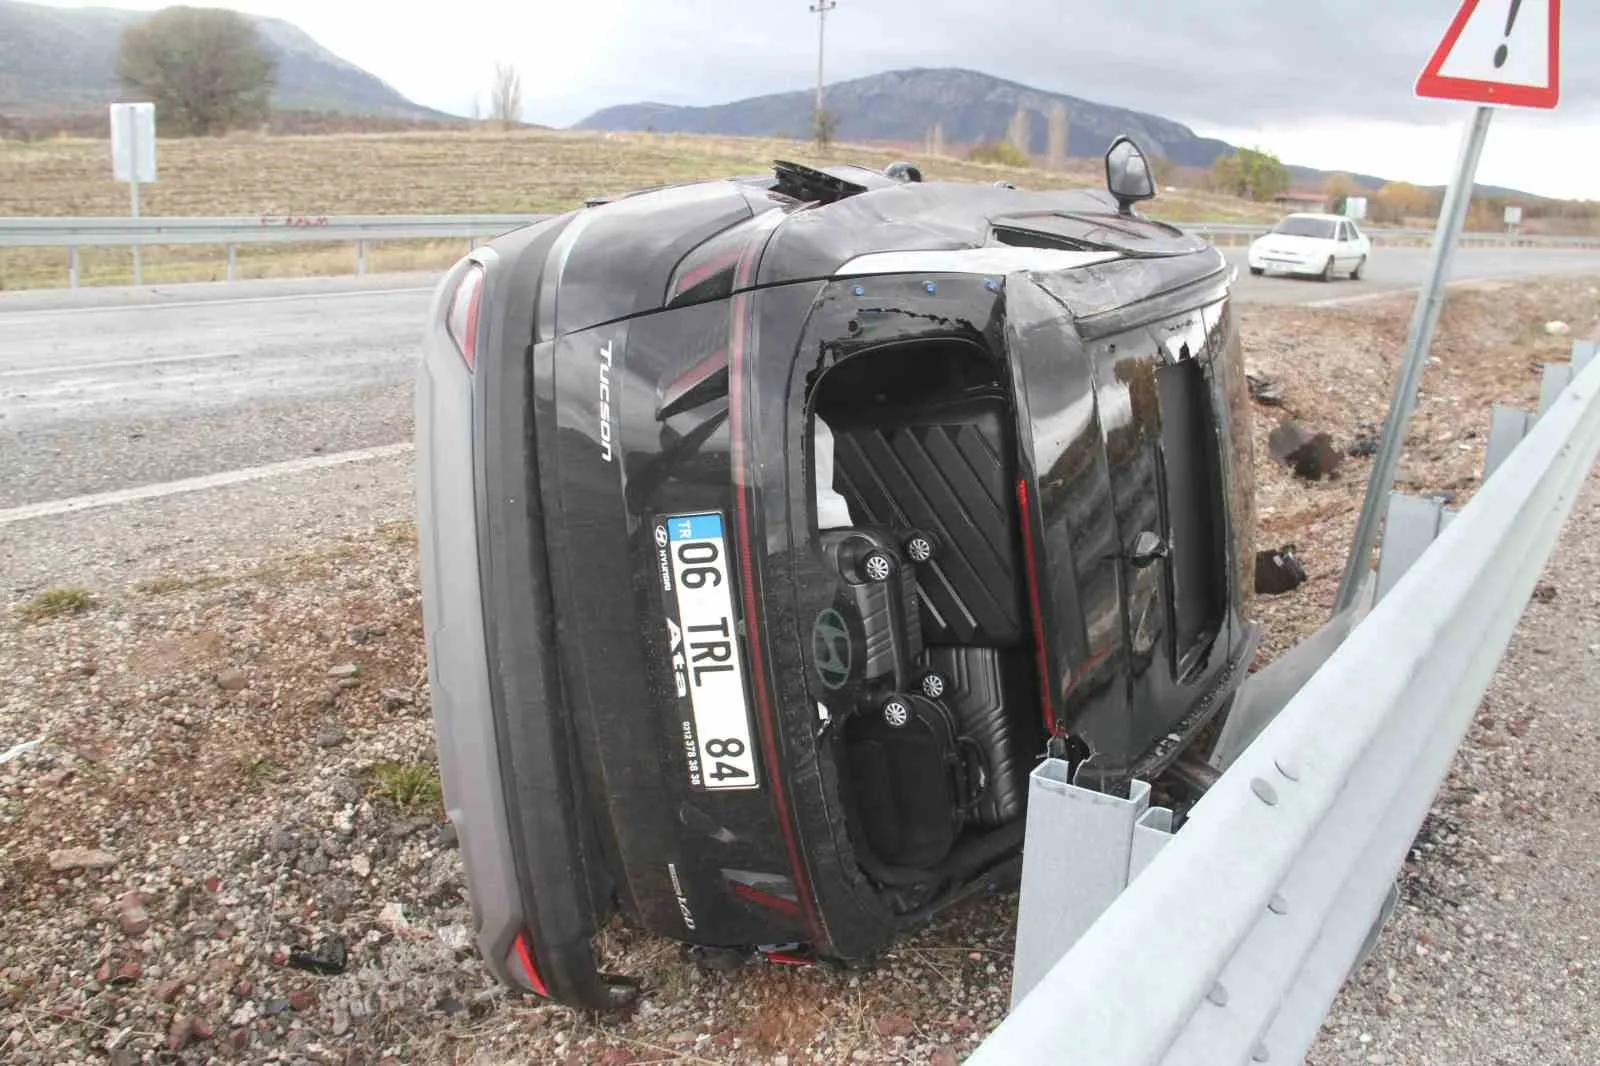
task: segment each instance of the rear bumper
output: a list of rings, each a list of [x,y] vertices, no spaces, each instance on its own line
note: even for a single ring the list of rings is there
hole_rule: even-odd
[[[480,954],[500,982],[576,1005],[603,1007],[616,1002],[613,987],[598,974],[593,953],[594,912],[579,843],[582,834],[570,783],[567,739],[552,644],[540,639],[552,620],[537,604],[549,583],[518,572],[543,561],[529,557],[530,521],[506,520],[514,509],[485,499],[482,436],[500,426],[500,420],[484,411],[481,397],[509,384],[481,380],[500,360],[480,360],[478,377],[472,375],[441,330],[428,328],[417,382],[417,509],[432,710],[447,815],[457,829]],[[447,296],[464,265],[458,265],[442,281],[431,310],[430,327],[444,315]],[[479,351],[498,341],[490,328]],[[499,588],[499,594],[485,598],[484,588]],[[536,498],[510,501],[536,506]]]

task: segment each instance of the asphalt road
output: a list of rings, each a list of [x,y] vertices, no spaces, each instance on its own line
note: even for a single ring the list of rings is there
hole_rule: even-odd
[[[168,286],[151,289],[87,289],[0,294],[0,509],[404,442],[412,435],[412,368],[435,274]],[[1236,293],[1245,302],[1312,305],[1416,287],[1426,270],[1427,249],[1379,249],[1361,282],[1251,277],[1243,267],[1243,249],[1228,250],[1240,268]],[[1588,271],[1600,276],[1600,251],[1461,249],[1452,276],[1458,280]]]

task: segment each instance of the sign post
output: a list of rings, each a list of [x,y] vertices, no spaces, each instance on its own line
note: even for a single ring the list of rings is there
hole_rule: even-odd
[[[1396,379],[1389,412],[1334,607],[1335,614],[1352,605],[1370,564],[1370,556],[1391,488],[1444,297],[1444,289],[1470,205],[1476,171],[1495,106],[1554,108],[1559,101],[1559,48],[1560,0],[1466,0],[1418,79],[1415,90],[1418,96],[1478,103],[1463,136],[1461,150],[1438,218],[1432,255],[1410,325],[1406,351]]]
[[[156,150],[154,105],[150,103],[121,103],[110,105],[111,145],[114,179],[129,183],[131,218],[140,217],[139,184],[156,181]],[[142,249],[137,239],[133,245],[134,284],[142,284]]]

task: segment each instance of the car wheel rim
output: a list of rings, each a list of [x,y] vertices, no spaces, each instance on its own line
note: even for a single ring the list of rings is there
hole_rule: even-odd
[[[893,728],[902,728],[908,724],[911,714],[909,706],[900,700],[891,700],[883,706],[883,716],[886,723]]]
[[[864,570],[868,578],[876,582],[887,580],[890,575],[892,568],[890,561],[886,556],[879,554],[874,554],[865,559]]]

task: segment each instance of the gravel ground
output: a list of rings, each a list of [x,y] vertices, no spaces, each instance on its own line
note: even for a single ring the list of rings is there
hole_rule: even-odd
[[[503,995],[466,943],[470,922],[455,843],[439,809],[422,649],[408,461],[389,461],[0,528],[7,605],[0,626],[0,750],[36,738],[40,745],[0,766],[0,1055],[6,1062],[620,1063],[958,1062],[1005,1013],[1015,897],[981,898],[949,912],[860,973],[761,967],[718,976],[688,967],[671,943],[613,926],[601,943],[612,964],[645,977],[646,995],[629,1017],[599,1020]],[[1405,900],[1374,956],[1343,994],[1313,1055],[1313,1063],[1591,1063],[1600,1059],[1594,1024],[1597,853],[1592,844],[1594,711],[1570,694],[1595,681],[1600,586],[1592,577],[1600,503],[1590,489],[1547,578],[1555,598],[1534,603],[1402,879]],[[1299,483],[1268,457],[1269,423],[1288,412],[1346,442],[1364,418],[1380,418],[1408,306],[1404,299],[1338,310],[1250,309],[1244,316],[1249,363],[1285,385],[1283,410],[1259,408],[1257,473],[1264,544],[1293,539],[1313,575],[1304,588],[1256,603],[1276,653],[1325,618],[1368,460],[1349,459],[1337,481]],[[1527,402],[1538,388],[1532,364],[1565,352],[1535,328],[1551,317],[1587,324],[1596,299],[1586,285],[1571,282],[1453,293],[1406,466],[1418,487],[1471,493],[1491,401]],[[84,585],[90,600],[39,595],[69,585]]]

